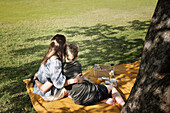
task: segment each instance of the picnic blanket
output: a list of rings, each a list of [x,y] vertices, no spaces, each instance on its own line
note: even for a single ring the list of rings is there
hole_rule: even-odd
[[[118,104],[114,105],[110,105],[100,102],[96,103],[95,105],[85,106],[75,104],[69,97],[66,97],[62,99],[54,101],[44,101],[40,96],[33,93],[32,94],[33,86],[31,82],[30,84],[30,79],[25,79],[23,80],[26,84],[26,88],[31,100],[33,106],[37,112],[43,112],[62,113],[97,113],[104,113],[102,112],[108,113],[112,112],[113,113],[120,113],[121,109],[121,108]],[[128,64],[115,65],[114,67],[115,75],[114,77],[117,79],[118,86],[116,87],[119,92],[124,99],[126,100],[128,97],[136,79],[137,74],[138,74],[140,63],[140,61],[136,61],[136,62]],[[94,76],[94,67],[93,69],[85,71],[83,71],[83,75],[85,76],[91,81],[95,83],[95,82],[97,78],[98,77]]]

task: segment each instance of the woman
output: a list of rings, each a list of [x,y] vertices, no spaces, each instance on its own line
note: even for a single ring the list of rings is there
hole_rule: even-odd
[[[66,39],[64,35],[62,35],[56,34],[51,40],[50,46],[45,56],[44,57],[41,62],[41,65],[38,71],[35,75],[33,79],[33,80],[35,83],[34,87],[33,88],[33,93],[35,93],[41,96],[44,100],[49,101],[50,101],[62,98],[66,95],[66,92],[64,88],[63,87],[71,84],[83,82],[83,77],[80,77],[80,73],[75,79],[72,79],[66,80],[66,78],[62,73],[62,65],[64,52],[66,44]]]

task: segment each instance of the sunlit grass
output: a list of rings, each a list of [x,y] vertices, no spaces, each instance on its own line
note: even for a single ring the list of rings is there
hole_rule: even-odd
[[[139,60],[143,46],[143,42],[156,4],[156,0],[103,0],[61,0],[21,0],[1,0],[0,3],[0,44],[1,42],[0,51],[0,111],[5,112],[35,112],[32,106],[28,95],[26,92],[25,85],[21,80],[28,78],[38,70],[41,60],[47,50],[51,38],[57,33],[64,34],[67,38],[67,42],[70,43],[75,42],[79,44],[80,50],[78,59],[82,65],[83,70],[92,69],[95,63],[108,64],[116,64],[133,62]]]
[[[155,4],[155,0],[145,1],[147,0],[142,1],[138,0],[105,0],[104,2],[101,0],[91,0],[93,1],[87,0],[82,1],[74,0],[61,0],[63,1],[55,0],[29,0],[30,1],[22,0],[14,0],[16,1],[8,0],[1,0],[0,3],[1,4],[0,11],[1,15],[0,16],[0,22],[2,23],[15,22],[23,20],[45,19],[54,18],[56,19],[69,17],[67,18],[69,18],[76,15],[83,15],[83,14],[91,12],[95,14],[102,15],[107,12],[103,12],[104,10],[112,12],[115,16],[119,14],[119,19],[123,12],[127,13],[128,17],[134,15],[130,15],[130,12],[134,12],[139,11],[138,13],[133,14],[138,15],[143,14],[149,16],[150,14],[147,10],[152,10],[152,6],[156,5]],[[101,11],[101,13],[100,14],[96,11]],[[123,14],[125,18],[126,15]],[[110,12],[106,13],[109,14],[109,13]],[[104,17],[107,18],[109,17]]]

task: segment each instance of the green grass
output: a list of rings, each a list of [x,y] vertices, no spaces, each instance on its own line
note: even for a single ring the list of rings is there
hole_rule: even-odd
[[[67,42],[70,43],[75,42],[79,44],[80,50],[78,59],[82,65],[83,70],[91,69],[96,63],[105,64],[111,64],[128,63],[140,60],[141,53],[145,36],[157,1],[155,0],[89,0],[20,0],[0,0],[0,41],[1,45],[0,50],[0,111],[3,112],[36,112],[35,111],[31,104],[30,99],[26,91],[25,85],[21,80],[28,78],[38,70],[40,62],[46,51],[47,51],[50,40],[56,33],[63,34],[67,37]]]

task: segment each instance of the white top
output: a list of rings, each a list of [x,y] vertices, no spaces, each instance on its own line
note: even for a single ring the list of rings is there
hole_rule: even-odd
[[[40,91],[36,84],[34,85],[33,89],[33,93],[35,93],[41,96],[45,96],[46,97],[51,96],[55,96],[57,93],[59,89],[63,88],[66,80],[66,78],[62,73],[62,63],[58,58],[57,56],[53,56],[49,59],[48,59],[46,64],[45,65],[41,65],[38,71],[37,76],[37,77],[41,83],[45,83],[47,80],[51,80],[49,81],[52,82],[54,86],[51,87],[48,91],[44,93]]]

